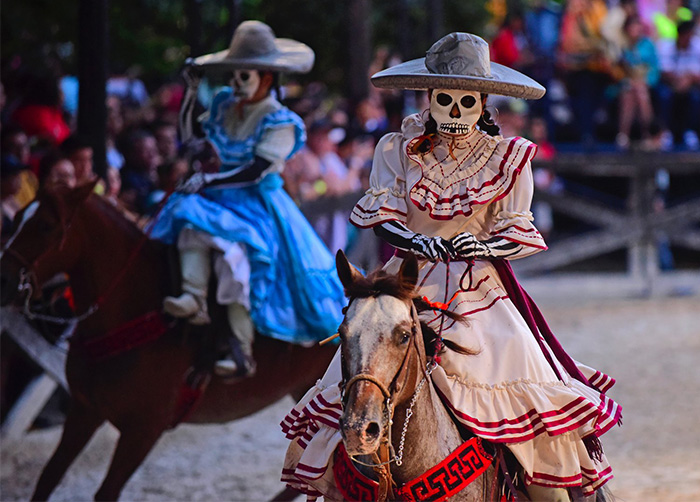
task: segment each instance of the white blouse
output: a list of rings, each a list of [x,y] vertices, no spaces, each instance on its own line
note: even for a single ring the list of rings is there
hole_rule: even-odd
[[[421,153],[413,150],[426,128],[419,115],[412,115],[403,120],[402,133],[391,133],[384,136],[376,146],[369,189],[353,210],[350,221],[358,227],[367,228],[392,220],[399,221],[415,232],[430,236],[449,238],[461,232],[469,231],[482,241],[497,235],[532,248],[532,252],[546,248],[544,241],[532,222],[533,218],[530,208],[533,192],[533,183],[530,163],[538,148],[532,142],[520,137],[511,138],[493,137],[475,128],[469,134],[457,136],[438,133],[435,137],[432,151]],[[521,253],[518,258],[532,253]]]

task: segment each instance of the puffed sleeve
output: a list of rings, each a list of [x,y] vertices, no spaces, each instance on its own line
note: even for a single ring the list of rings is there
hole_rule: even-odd
[[[295,133],[295,128],[292,124],[284,127],[272,128],[266,130],[261,139],[255,147],[255,154],[265,159],[274,164],[281,164],[290,157],[295,150],[297,141]]]
[[[517,254],[517,259],[547,249],[543,238],[533,223],[533,216],[530,210],[534,189],[532,170],[530,162],[531,155],[523,158],[515,168],[519,170],[514,176],[514,184],[507,194],[492,205],[493,227],[490,233],[492,237],[498,237],[523,245],[523,250]],[[532,157],[536,151],[532,149]]]
[[[370,187],[356,205],[351,213],[350,222],[361,228],[370,228],[385,222],[393,220],[405,223],[407,214],[406,197],[406,187],[404,162],[404,135],[400,133],[389,133],[380,139],[375,149],[372,170],[370,176]]]
[[[256,133],[257,139],[254,154],[280,166],[304,146],[306,139],[304,124],[300,117],[288,109],[274,102],[274,109],[263,118]]]

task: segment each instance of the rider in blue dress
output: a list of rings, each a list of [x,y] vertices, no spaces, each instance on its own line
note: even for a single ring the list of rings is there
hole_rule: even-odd
[[[342,287],[336,275],[333,257],[283,188],[281,173],[285,161],[303,146],[305,139],[304,124],[298,116],[280,104],[271,92],[279,71],[308,71],[313,63],[313,52],[306,45],[287,39],[277,39],[266,24],[249,20],[238,27],[228,50],[194,59],[194,65],[204,70],[225,68],[233,71],[232,86],[216,94],[202,127],[222,163],[218,173],[197,172],[170,198],[153,227],[151,235],[168,243],[176,243],[180,252],[184,294],[164,299],[164,310],[175,317],[186,318],[193,324],[207,324],[207,293],[212,256],[217,279],[217,302],[226,306],[231,327],[245,355],[243,368],[229,357],[217,362],[215,370],[221,376],[251,374],[255,367],[252,351],[254,332],[293,343],[310,344],[333,334],[343,318],[341,310],[345,303]],[[190,70],[188,96],[195,96],[198,79]]]

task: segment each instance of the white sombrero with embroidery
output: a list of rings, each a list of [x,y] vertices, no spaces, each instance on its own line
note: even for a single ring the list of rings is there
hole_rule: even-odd
[[[534,80],[515,70],[490,61],[488,43],[481,38],[472,34],[456,32],[445,36],[435,43],[426,53],[426,57],[405,62],[376,73],[370,78],[374,86],[382,88],[424,90],[429,89],[461,89],[528,99],[539,99],[546,93],[545,88]]]
[[[264,23],[257,21],[245,21],[238,26],[233,35],[229,49],[191,59],[189,63],[207,70],[228,70],[243,69],[293,73],[306,73],[311,70],[314,62],[314,51],[305,44],[294,40],[283,38],[276,38],[274,33],[270,27]]]

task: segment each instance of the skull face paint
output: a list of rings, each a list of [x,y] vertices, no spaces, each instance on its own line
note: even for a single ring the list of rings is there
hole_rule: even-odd
[[[436,122],[439,131],[450,134],[464,134],[469,133],[477,122],[482,112],[482,103],[479,91],[453,90],[446,90],[434,89],[432,93],[430,101],[430,114]]]
[[[230,82],[231,86],[234,90],[234,95],[239,99],[243,101],[250,100],[255,94],[258,89],[261,80],[260,73],[256,70],[234,70],[233,77]]]

